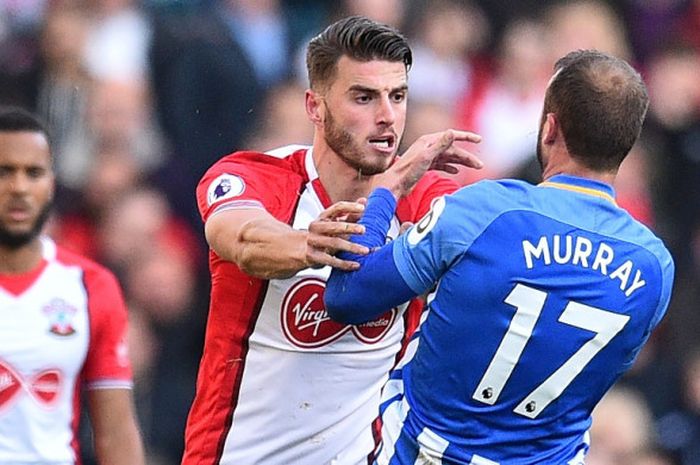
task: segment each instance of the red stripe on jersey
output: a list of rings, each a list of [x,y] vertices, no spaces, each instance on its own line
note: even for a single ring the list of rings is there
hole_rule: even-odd
[[[373,422],[371,426],[372,433],[374,442],[374,448],[370,453],[367,458],[367,464],[371,465],[375,462],[377,450],[378,447],[381,442],[381,435],[382,425],[383,425],[381,416],[377,416]]]
[[[315,192],[322,204],[324,209],[329,208],[333,203],[330,197],[321,183],[320,178],[316,178],[311,183],[313,188]]]
[[[230,406],[227,410],[225,425],[218,441],[216,456],[214,464],[218,464],[223,454],[224,447],[233,421],[233,416],[238,403],[245,362],[249,347],[249,339],[254,329],[263,304],[269,283],[269,281],[261,281],[260,288],[257,292],[257,300],[240,347],[240,362],[231,372],[233,380],[231,384],[233,389],[230,395]],[[229,360],[232,362],[236,362],[236,358]]]
[[[243,273],[234,263],[224,261],[210,250],[210,268],[212,272],[212,290],[205,348],[197,379],[197,392],[188,417],[185,435],[185,452],[181,465],[216,465],[220,463],[231,428],[239,398],[250,338],[256,326],[267,292],[269,281],[251,277]],[[298,202],[305,187],[305,182],[298,182],[292,201],[279,211],[273,212],[278,220],[291,224],[298,208]],[[293,176],[285,176],[284,181],[293,182]]]
[[[216,465],[220,463],[226,440],[231,428],[241,386],[241,381],[249,347],[248,342],[257,322],[268,285],[268,281],[246,276],[233,263],[224,262],[217,257],[214,261],[220,269],[222,284],[218,289],[219,294],[228,296],[229,305],[221,306],[222,298],[212,293],[211,300],[220,304],[211,306],[207,326],[207,338],[209,342],[203,354],[197,379],[197,392],[188,417],[185,438],[186,447],[182,465]],[[246,282],[246,290],[242,292],[233,285],[237,282]],[[212,290],[217,293],[217,287]]]

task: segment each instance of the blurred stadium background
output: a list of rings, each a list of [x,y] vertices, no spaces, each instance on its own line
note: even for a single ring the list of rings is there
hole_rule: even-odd
[[[633,367],[596,411],[589,465],[623,464],[699,465],[700,453],[700,0],[581,0],[575,1],[501,0],[0,0],[0,103],[21,105],[37,112],[48,123],[54,144],[59,193],[49,231],[58,242],[108,265],[120,278],[129,306],[137,407],[151,465],[179,464],[185,418],[192,398],[208,303],[206,250],[193,192],[200,175],[220,156],[242,148],[264,150],[292,143],[311,143],[312,128],[304,113],[303,92],[305,88],[304,43],[331,21],[349,14],[363,14],[398,27],[411,39],[415,64],[409,74],[410,98],[405,146],[419,135],[450,126],[481,132],[485,142],[474,148],[488,165],[483,172],[461,171],[458,177],[464,184],[486,177],[517,177],[539,182],[534,151],[543,93],[555,59],[576,48],[596,48],[630,60],[648,83],[652,102],[641,140],[623,165],[616,187],[619,203],[663,238],[675,257],[677,272],[674,296],[666,318]],[[95,463],[89,448],[84,451],[86,465]]]

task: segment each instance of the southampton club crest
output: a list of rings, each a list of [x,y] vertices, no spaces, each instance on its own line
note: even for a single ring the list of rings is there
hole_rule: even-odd
[[[238,176],[230,174],[222,174],[212,181],[209,186],[207,193],[207,201],[209,205],[211,205],[223,199],[233,198],[242,194],[245,189],[245,185],[242,179]]]
[[[42,308],[43,312],[47,317],[49,321],[49,332],[50,332],[58,336],[70,336],[76,332],[73,326],[73,319],[77,309],[65,300],[59,298],[55,298]]]

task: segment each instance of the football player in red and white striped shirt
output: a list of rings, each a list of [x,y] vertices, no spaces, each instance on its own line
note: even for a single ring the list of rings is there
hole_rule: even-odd
[[[97,457],[101,465],[144,465],[143,449],[133,410],[131,369],[126,346],[127,313],[119,285],[111,273],[92,261],[65,251],[41,233],[54,193],[54,177],[48,137],[40,122],[30,114],[18,109],[0,108],[0,463],[48,465],[72,465],[80,463],[77,434],[81,396],[86,395]]]
[[[456,172],[453,163],[480,167],[480,162],[454,141],[478,141],[476,134],[449,130],[420,138],[401,158],[396,158],[406,118],[407,74],[412,54],[404,38],[394,30],[365,18],[351,17],[331,25],[308,46],[311,87],[306,94],[306,111],[316,130],[312,147],[288,146],[267,153],[237,152],[222,158],[203,176],[196,193],[209,245],[212,286],[209,318],[195,401],[188,419],[184,465],[365,465],[376,441],[371,424],[378,415],[380,390],[400,348],[404,329],[405,304],[361,325],[344,325],[331,321],[323,305],[323,292],[331,267],[352,268],[357,264],[337,259],[334,254],[345,249],[363,253],[348,242],[348,235],[363,232],[351,219],[363,210],[358,198],[368,195],[377,176],[412,185],[421,178],[409,196],[403,198],[392,224],[392,234],[398,234],[400,222],[414,222],[429,210],[432,200],[457,188],[456,182],[431,172],[421,177],[429,167]]]

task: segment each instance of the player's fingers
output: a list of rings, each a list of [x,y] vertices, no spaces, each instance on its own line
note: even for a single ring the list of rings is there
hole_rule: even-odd
[[[354,211],[343,214],[335,217],[334,220],[344,222],[357,223],[361,218],[364,212],[364,208],[361,209],[361,211]],[[356,203],[366,206],[367,202],[367,197],[361,197],[356,200]]]
[[[362,213],[351,213],[353,214],[348,214],[343,217],[337,220],[342,221],[350,223],[357,223],[362,217]]]
[[[481,169],[484,165],[480,158],[471,152],[463,148],[459,147],[453,146],[441,154],[436,158],[435,163],[440,164],[448,163],[453,164],[457,164],[476,169]]]
[[[432,135],[438,137],[436,142],[428,142],[427,146],[438,152],[441,152],[449,148],[457,141],[476,143],[481,142],[481,136],[473,132],[453,129],[449,129]]]
[[[365,206],[359,202],[355,202],[341,201],[337,202],[326,209],[319,215],[319,219],[334,219],[340,216],[348,214],[361,214],[364,210]]]
[[[482,138],[480,135],[469,131],[457,130],[452,130],[454,140],[475,143],[481,142]]]
[[[346,260],[342,260],[334,256],[319,250],[314,250],[307,253],[307,260],[313,268],[319,268],[325,266],[329,266],[346,271],[352,271],[357,270],[360,266],[358,262]]]
[[[311,234],[322,236],[347,236],[357,234],[364,234],[365,231],[365,227],[355,222],[341,221],[321,221],[317,220],[310,223],[308,230]]]
[[[449,174],[456,174],[460,171],[453,165],[452,165],[445,163],[435,163],[431,168],[432,170],[445,172]]]
[[[310,234],[308,239],[308,243],[313,249],[320,250],[330,255],[333,255],[339,252],[348,252],[359,255],[365,255],[369,253],[369,247],[354,243],[341,237],[337,237],[321,236]]]

